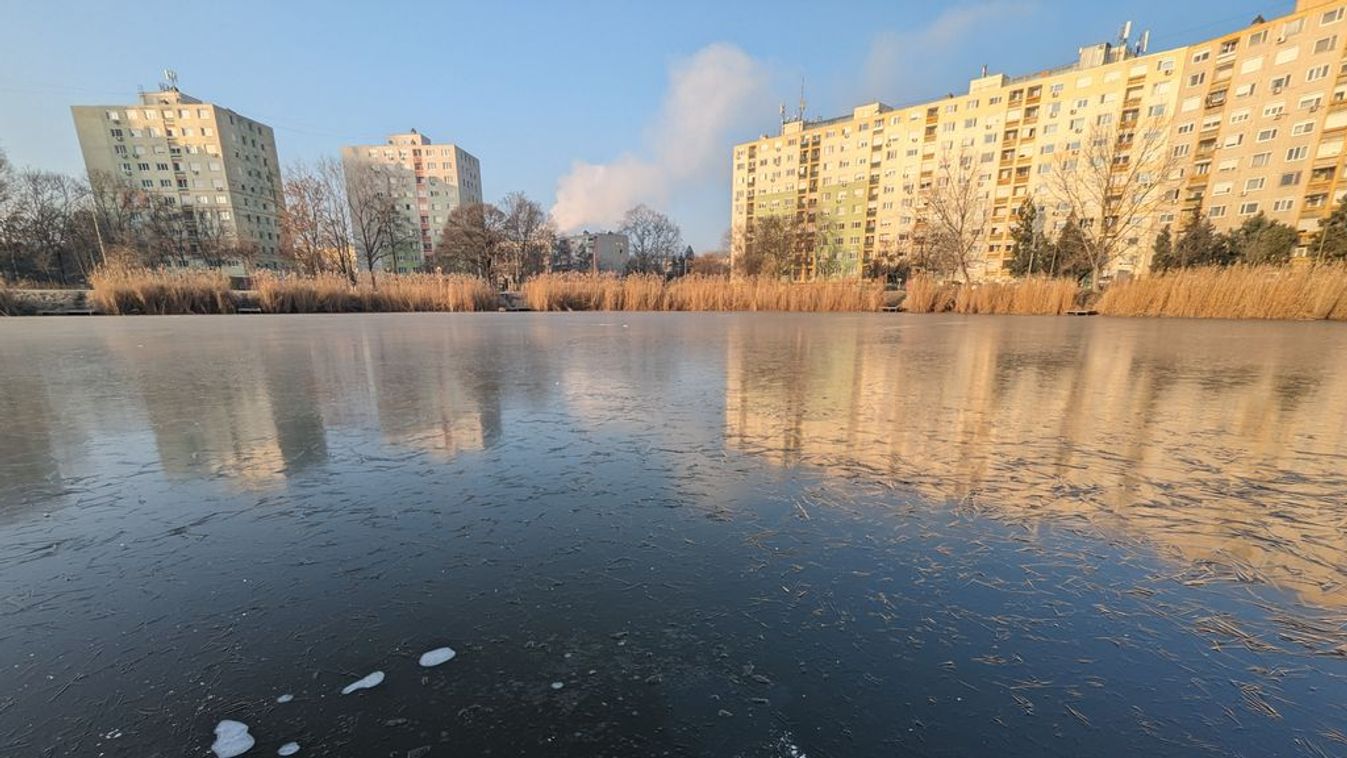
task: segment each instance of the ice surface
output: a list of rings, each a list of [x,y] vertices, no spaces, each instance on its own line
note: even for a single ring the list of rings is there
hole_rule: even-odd
[[[230,720],[221,720],[215,728],[216,739],[212,746],[212,750],[218,758],[234,758],[245,753],[254,746],[255,740],[248,732],[248,726],[241,722]]]
[[[419,662],[422,667],[435,667],[451,660],[456,656],[456,652],[450,647],[442,647],[426,652],[420,657]]]
[[[278,749],[277,754],[281,756],[290,756],[299,752],[300,748],[299,744],[296,742],[288,742]]]
[[[372,688],[379,685],[384,679],[384,672],[380,671],[376,671],[344,687],[341,692],[342,695],[347,695],[359,690]]]

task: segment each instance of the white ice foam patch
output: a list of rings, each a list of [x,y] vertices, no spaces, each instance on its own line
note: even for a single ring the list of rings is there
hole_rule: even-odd
[[[299,744],[296,742],[288,742],[278,749],[277,754],[281,756],[290,756],[299,752],[300,748]]]
[[[551,683],[551,688],[554,690],[561,690],[564,686],[564,682],[559,681],[555,681]]]
[[[456,656],[456,652],[450,647],[442,647],[427,652],[422,655],[419,660],[419,664],[423,667],[435,667],[451,660]]]
[[[341,694],[346,695],[359,690],[368,689],[372,688],[381,684],[384,679],[384,672],[380,671],[376,671],[348,685],[342,689]]]
[[[283,694],[276,698],[276,702],[282,704],[291,702],[293,699],[293,694]]]
[[[212,746],[212,750],[218,758],[234,758],[245,753],[255,745],[255,739],[249,734],[247,725],[241,722],[230,720],[221,720],[215,729],[216,739]]]

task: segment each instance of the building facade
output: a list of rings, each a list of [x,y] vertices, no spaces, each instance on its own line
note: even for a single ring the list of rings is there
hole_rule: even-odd
[[[1140,212],[1105,273],[1148,271],[1155,234],[1167,224],[1177,229],[1200,213],[1224,230],[1261,212],[1300,231],[1296,255],[1306,257],[1311,236],[1342,194],[1342,145],[1347,132],[1346,0],[1298,0],[1292,13],[1182,47],[1155,52],[1125,31],[1117,42],[1082,47],[1074,64],[1025,76],[985,75],[971,81],[966,93],[899,108],[876,102],[856,107],[850,115],[821,121],[784,120],[779,134],[736,145],[733,150],[732,223],[735,256],[752,247],[756,222],[766,216],[795,216],[805,238],[796,275],[807,279],[821,272],[820,245],[834,258],[831,270],[853,276],[865,273],[869,264],[923,245],[933,190],[945,165],[967,166],[985,209],[985,227],[977,242],[973,279],[1003,278],[1014,249],[1011,235],[1020,207],[1032,201],[1049,237],[1065,227],[1073,206],[1061,198],[1062,172],[1072,171],[1088,142],[1107,132],[1120,173],[1146,142],[1158,143],[1164,169],[1142,179],[1161,184],[1157,202]]]
[[[571,259],[585,262],[588,266],[587,270],[597,273],[624,273],[630,258],[628,237],[624,234],[612,232],[593,232],[585,231],[567,238],[568,248]]]
[[[282,186],[273,128],[224,107],[194,98],[169,85],[156,92],[141,93],[139,103],[128,105],[75,105],[71,110],[89,178],[106,177],[177,207],[184,220],[189,243],[195,250],[208,243],[250,247],[257,265],[272,267],[280,266]]]
[[[422,268],[440,237],[450,212],[459,206],[482,202],[480,163],[476,157],[454,144],[433,144],[431,139],[413,129],[406,133],[390,135],[384,144],[347,146],[342,148],[342,158],[349,185],[356,172],[367,166],[381,167],[392,183],[392,190],[407,227],[409,244],[384,259],[384,267],[406,272]]]

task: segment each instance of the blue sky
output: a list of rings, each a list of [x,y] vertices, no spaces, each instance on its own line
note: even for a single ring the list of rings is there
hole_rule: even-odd
[[[1178,45],[1239,27],[1259,13],[1269,17],[1290,11],[1294,0],[1130,0],[1125,3],[1050,0],[779,2],[423,2],[419,3],[259,2],[149,4],[0,0],[0,144],[15,164],[76,173],[83,171],[68,106],[131,101],[139,86],[154,87],[164,67],[178,71],[182,89],[274,126],[282,163],[336,153],[340,145],[381,141],[385,134],[414,127],[438,141],[454,141],[481,159],[486,199],[523,189],[570,226],[598,228],[637,201],[668,211],[697,250],[717,247],[729,217],[730,145],[776,129],[781,101],[792,110],[803,78],[810,117],[840,115],[859,103],[878,99],[895,105],[963,90],[984,62],[995,72],[1025,73],[1071,61],[1077,46],[1112,37],[1125,19],[1152,31],[1152,49]],[[179,35],[158,34],[167,8]]]

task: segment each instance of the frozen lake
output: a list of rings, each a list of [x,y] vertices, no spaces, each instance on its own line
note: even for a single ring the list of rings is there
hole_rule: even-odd
[[[0,319],[0,756],[213,756],[212,743],[253,746],[244,756],[316,756],[542,756],[1347,755],[1347,328],[1312,324],[957,316],[591,313]]]

